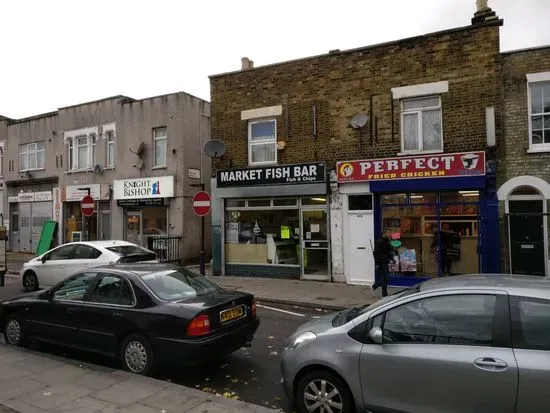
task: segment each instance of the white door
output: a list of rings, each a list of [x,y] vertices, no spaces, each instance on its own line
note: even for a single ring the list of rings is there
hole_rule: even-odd
[[[373,227],[373,217],[372,213],[348,213],[347,244],[347,254],[345,266],[346,277],[349,284],[369,285],[374,283],[374,264],[373,251],[374,241],[373,236],[374,232]]]

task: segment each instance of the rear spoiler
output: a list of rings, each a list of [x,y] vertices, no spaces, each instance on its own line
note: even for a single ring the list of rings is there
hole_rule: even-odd
[[[157,254],[153,252],[149,252],[151,253],[140,253],[127,255],[119,258],[116,262],[117,264],[130,263],[143,261],[147,261],[156,260],[157,258]]]

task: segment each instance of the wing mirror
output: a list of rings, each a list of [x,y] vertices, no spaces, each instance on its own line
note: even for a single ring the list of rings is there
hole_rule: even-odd
[[[376,344],[382,344],[383,342],[383,332],[381,328],[379,327],[374,327],[372,328],[371,328],[368,334],[369,337],[372,342]]]
[[[45,256],[42,256],[41,261],[43,263],[45,263],[47,260],[47,255],[43,255]]]

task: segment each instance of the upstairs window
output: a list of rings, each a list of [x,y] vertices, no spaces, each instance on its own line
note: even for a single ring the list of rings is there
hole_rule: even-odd
[[[25,144],[19,146],[19,171],[25,171],[41,169],[45,169],[45,154],[44,141],[40,142],[37,142]]]
[[[106,134],[106,141],[107,145],[106,154],[106,163],[107,167],[114,167],[115,165],[115,139],[113,131],[107,131]]]
[[[530,127],[531,131],[530,140],[531,147],[536,148],[543,148],[550,149],[550,81],[548,82],[532,83],[529,85],[530,99]]]
[[[403,153],[408,153],[438,151],[443,151],[442,128],[442,113],[440,96],[430,96],[421,98],[407,99],[402,100],[401,129],[402,142],[401,143]]]
[[[167,131],[165,127],[153,129],[154,151],[154,167],[166,167],[167,163],[166,154],[167,156]]]
[[[276,139],[277,135],[275,119],[270,119],[266,120],[250,121],[248,124],[248,137],[249,163],[250,165],[271,164],[277,163],[277,144]]]
[[[91,134],[89,135],[79,135],[72,137],[67,137],[68,153],[68,157],[69,161],[68,170],[72,171],[87,170],[93,168],[95,164],[96,140],[96,134]]]

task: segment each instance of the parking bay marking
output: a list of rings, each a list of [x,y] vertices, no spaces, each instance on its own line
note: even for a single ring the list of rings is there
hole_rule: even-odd
[[[302,314],[290,311],[268,306],[257,304],[257,307],[268,309],[274,311],[276,311],[292,315],[300,317],[305,317],[305,314]]]

